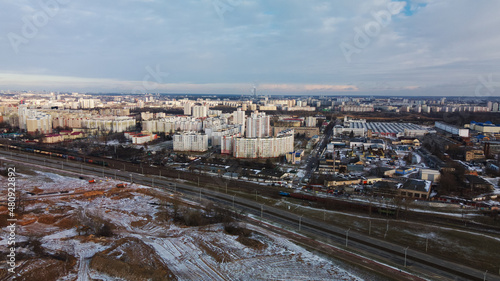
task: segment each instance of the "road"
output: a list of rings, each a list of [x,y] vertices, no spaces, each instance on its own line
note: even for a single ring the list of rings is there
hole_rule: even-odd
[[[310,179],[312,175],[316,169],[317,168],[319,159],[321,154],[325,148],[329,141],[333,132],[332,130],[327,130],[327,132],[323,135],[322,135],[320,140],[316,146],[311,152],[306,161],[306,172],[304,176],[301,180],[302,181],[305,179]]]
[[[404,247],[352,231],[347,232],[347,230],[312,219],[301,217],[295,214],[250,200],[212,190],[208,190],[184,183],[175,183],[171,180],[157,176],[151,177],[140,174],[104,168],[93,165],[82,164],[78,162],[64,161],[56,159],[49,159],[39,156],[0,151],[1,156],[29,164],[36,164],[73,172],[77,174],[92,174],[98,176],[106,176],[125,181],[132,180],[136,183],[174,191],[181,192],[194,198],[198,197],[211,200],[237,209],[264,219],[298,231],[302,233],[333,245],[341,245],[347,249],[357,252],[362,252],[365,256],[373,257],[393,266],[403,268],[405,252]],[[484,280],[485,273],[478,270],[437,258],[408,248],[406,264],[411,270],[431,276],[433,280]],[[486,280],[500,280],[500,276],[487,273]]]

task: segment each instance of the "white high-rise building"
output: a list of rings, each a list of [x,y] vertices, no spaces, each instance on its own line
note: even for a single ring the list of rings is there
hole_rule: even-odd
[[[52,132],[52,117],[48,114],[46,114],[41,112],[37,112],[32,116],[27,118],[26,121],[27,132],[31,134],[35,133],[44,134],[48,134]]]
[[[184,115],[192,115],[192,104],[188,102],[184,104]]]
[[[201,134],[193,132],[184,132],[186,133],[174,135],[173,139],[173,143],[174,151],[192,151],[203,152],[208,150],[208,136],[204,134]]]
[[[279,133],[276,137],[258,138],[235,138],[232,144],[233,156],[237,158],[265,158],[278,157],[294,150],[294,130],[290,129]]]
[[[270,117],[263,112],[259,112],[255,111],[251,115],[246,121],[246,138],[260,138],[270,136],[271,127],[270,126]]]
[[[315,117],[309,116],[305,118],[305,126],[308,127],[316,127],[317,121],[317,119]]]
[[[246,116],[244,111],[240,108],[238,108],[236,112],[235,110],[232,114],[233,116],[233,124],[238,124],[245,125]]]
[[[79,104],[80,108],[87,109],[93,109],[95,107],[95,103],[94,99],[79,99]]]
[[[209,116],[208,115],[208,106],[202,105],[200,106],[194,106],[192,109],[192,113],[193,117],[197,118],[201,118]]]
[[[499,104],[500,103],[496,102],[492,104],[492,110],[490,111],[495,112],[499,112]]]
[[[85,118],[81,120],[81,124],[82,128],[93,130],[97,130],[101,132],[123,132],[131,130],[135,130],[136,125],[136,121],[134,117],[120,116],[104,116],[98,117]]]

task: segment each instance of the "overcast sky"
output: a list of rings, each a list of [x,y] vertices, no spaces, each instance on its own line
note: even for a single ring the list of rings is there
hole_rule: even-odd
[[[33,90],[91,92],[138,92],[248,94],[255,85],[261,94],[402,95],[460,95],[500,96],[500,1],[424,0],[412,1],[369,0],[363,1],[303,0],[120,0],[116,1],[78,0],[0,0],[0,90]]]

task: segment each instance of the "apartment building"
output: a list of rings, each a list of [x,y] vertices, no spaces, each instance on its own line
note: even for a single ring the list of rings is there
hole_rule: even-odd
[[[270,136],[271,132],[270,117],[263,112],[254,111],[251,115],[246,121],[246,138],[261,138]]]
[[[203,152],[208,150],[208,137],[207,135],[194,132],[185,132],[183,133],[174,135],[173,139],[173,143],[174,151],[188,151]]]
[[[268,158],[277,157],[281,155],[284,155],[289,152],[294,151],[294,130],[286,130],[275,137],[257,138],[234,138],[233,149],[233,156],[237,158]]]
[[[316,127],[317,121],[317,119],[315,117],[309,116],[305,118],[305,126],[308,127]]]
[[[196,105],[198,106],[193,106],[192,111],[192,116],[195,118],[203,118],[208,116],[208,106],[202,105]]]
[[[135,129],[136,125],[136,121],[134,117],[118,116],[119,117],[113,116],[100,116],[98,117],[85,118],[81,120],[82,128],[93,130],[97,130],[103,132],[111,132],[116,133],[123,132]]]

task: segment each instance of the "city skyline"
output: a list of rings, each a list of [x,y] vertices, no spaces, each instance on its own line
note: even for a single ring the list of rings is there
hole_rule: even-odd
[[[22,1],[12,2],[2,1],[5,13],[0,30],[1,65],[0,70],[0,89],[5,90],[36,90],[82,92],[221,94],[249,95],[256,86],[258,94],[275,95],[462,96],[497,97],[500,78],[497,67],[500,56],[496,26],[500,23],[495,14],[500,2],[479,2],[472,5],[467,1],[367,1],[351,3],[323,1],[244,1],[212,0],[181,2],[139,1],[108,3],[54,0],[36,2]]]

